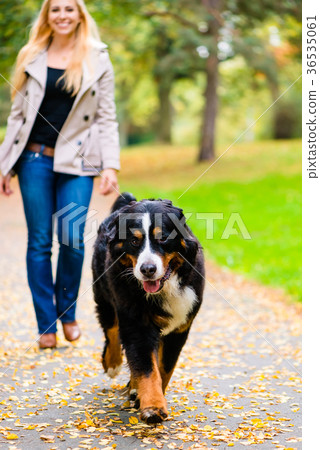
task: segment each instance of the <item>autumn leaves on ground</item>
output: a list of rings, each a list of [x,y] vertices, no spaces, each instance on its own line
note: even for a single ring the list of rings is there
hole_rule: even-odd
[[[1,251],[0,278],[0,447],[11,449],[140,449],[242,448],[246,446],[262,449],[301,449],[300,307],[290,296],[299,297],[299,265],[297,261],[287,262],[299,253],[299,210],[298,156],[293,154],[298,145],[283,142],[276,147],[267,143],[258,150],[259,162],[255,166],[250,154],[255,151],[254,145],[233,155],[218,169],[218,163],[209,170],[200,185],[177,199],[207,166],[194,167],[192,150],[170,148],[161,153],[158,148],[127,150],[122,157],[121,189],[134,191],[138,198],[165,196],[191,212],[200,210],[204,204],[213,204],[213,213],[227,199],[231,209],[219,211],[225,213],[242,206],[241,216],[255,242],[248,245],[240,240],[241,236],[232,235],[229,242],[220,243],[219,239],[206,243],[204,230],[196,222],[191,225],[196,228],[209,260],[217,249],[218,258],[207,265],[207,284],[205,300],[177,366],[167,392],[169,419],[155,429],[140,423],[138,414],[122,392],[130,376],[125,365],[117,378],[111,381],[103,372],[100,361],[102,335],[95,317],[91,286],[90,262],[96,226],[106,215],[110,202],[95,192],[92,203],[92,220],[87,225],[86,257],[78,305],[78,316],[83,334],[79,342],[73,345],[63,340],[60,324],[57,350],[39,351],[35,340],[37,336],[35,319],[25,271],[26,231],[19,189],[14,179],[15,196],[0,201]],[[251,205],[242,199],[245,187],[258,181],[267,199],[265,205],[257,205],[257,215],[266,214],[268,219],[275,218],[272,209],[272,189],[277,189],[276,214],[283,210],[286,214],[278,219],[277,227],[285,227],[285,232],[279,233],[267,219],[263,230],[261,218],[255,219],[253,201],[259,197],[257,192],[252,192]],[[260,282],[263,270],[258,268],[264,261],[271,287],[264,287]],[[277,274],[273,240],[279,245],[283,234]],[[170,161],[173,156],[183,169],[174,172]],[[220,194],[224,182],[224,188],[235,190]],[[277,184],[270,185],[270,179],[278,179]],[[58,248],[55,241],[54,260]],[[200,200],[194,202],[196,191]],[[233,262],[229,271],[227,260]],[[260,237],[267,248],[259,242]]]

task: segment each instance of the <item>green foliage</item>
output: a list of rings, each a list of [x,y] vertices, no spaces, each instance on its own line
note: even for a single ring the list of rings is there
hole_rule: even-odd
[[[6,128],[4,127],[0,127],[0,142],[2,142],[5,136],[5,134]]]
[[[20,49],[27,41],[31,25],[37,6],[35,1],[31,0],[1,0],[0,7],[0,27],[1,31],[0,36],[0,53],[1,57],[0,64],[0,73],[4,76],[8,77],[10,75],[12,66],[15,60],[17,54]]]
[[[138,106],[136,102],[127,102],[128,95],[135,96],[133,90],[141,91],[140,80],[146,80],[146,70],[149,75],[147,86],[151,83],[159,83],[171,90],[170,99],[176,113],[173,83],[177,84],[181,78],[197,79],[197,73],[206,71],[206,59],[205,52],[216,52],[217,41],[230,48],[224,51],[220,45],[218,57],[222,60],[243,54],[250,68],[245,91],[246,96],[258,71],[266,74],[265,86],[272,90],[279,82],[279,71],[272,49],[267,49],[268,33],[259,33],[261,23],[276,17],[278,25],[282,27],[289,19],[291,31],[286,37],[294,41],[294,23],[300,20],[301,6],[298,0],[280,3],[274,0],[266,0],[256,4],[245,0],[238,2],[227,0],[218,3],[213,1],[203,2],[195,2],[191,0],[153,0],[138,1],[132,0],[120,2],[113,0],[106,3],[100,1],[92,3],[92,12],[96,11],[96,17],[100,24],[106,23],[106,15],[117,35],[117,39],[123,42],[129,59],[125,59],[120,66],[116,54],[114,60],[119,69],[120,77],[126,80],[131,79],[131,67],[135,67],[134,80],[127,89],[121,82],[117,97],[121,107],[121,116],[136,127],[146,126],[158,128],[157,113],[159,105],[152,93],[152,98],[144,96],[142,105]],[[201,124],[198,120],[193,120],[193,142],[198,134]],[[176,130],[185,120],[177,114],[173,134],[177,135]],[[141,56],[146,63],[144,67],[137,62],[137,55]],[[233,91],[242,83],[242,79],[237,79]],[[213,40],[212,28],[216,29],[216,36]],[[199,95],[203,94],[204,86],[201,86],[202,92],[198,89]],[[126,27],[122,25],[125,17]],[[268,132],[272,135],[271,125]],[[138,35],[140,42],[135,42]],[[148,87],[147,92],[153,92]],[[203,113],[199,110],[200,118]],[[157,94],[157,87],[153,93]],[[201,58],[200,48],[203,52]],[[149,114],[149,120],[145,119]],[[132,51],[135,56],[131,56]]]
[[[8,114],[10,110],[11,104],[10,91],[9,87],[5,84],[0,85],[0,125],[5,124],[7,121]]]
[[[153,136],[158,130],[161,117],[159,113],[159,85],[169,88],[173,123],[173,140],[179,143],[198,141],[203,113],[207,52],[216,51],[217,43],[209,32],[209,27],[216,27],[217,31],[219,66],[219,109],[217,138],[220,143],[234,140],[246,127],[250,121],[254,120],[274,101],[274,91],[280,93],[290,85],[300,73],[301,37],[300,4],[297,0],[279,2],[272,0],[265,0],[261,2],[225,0],[220,2],[219,10],[212,11],[204,6],[205,2],[190,0],[129,0],[121,1],[87,0],[86,4],[98,23],[102,39],[107,43],[116,74],[116,92],[117,108],[124,144],[128,136],[139,133]],[[41,4],[41,0],[1,0],[0,5],[0,73],[6,77],[10,75],[17,52],[27,40],[32,21]],[[288,94],[255,128],[255,132],[246,136],[250,138],[272,137],[275,127],[272,116],[279,112],[279,118],[287,123],[287,130],[294,130],[293,136],[299,135],[300,91],[295,88],[294,95]],[[4,124],[9,111],[8,88],[0,78],[0,124]],[[271,27],[277,30],[281,42],[278,48],[270,44]],[[292,47],[285,61],[278,56],[288,43]],[[206,3],[215,6],[215,2],[211,0]]]
[[[32,0],[1,0],[0,5],[0,75],[0,125],[5,124],[10,108],[10,87],[6,80],[10,81],[10,79],[17,54],[20,49],[27,41],[33,18],[37,7],[36,2]]]

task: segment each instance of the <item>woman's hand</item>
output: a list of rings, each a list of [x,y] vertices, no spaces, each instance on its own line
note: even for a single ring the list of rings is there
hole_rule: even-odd
[[[10,187],[10,184],[12,176],[10,173],[5,176],[0,175],[0,193],[4,195],[9,196],[13,193],[13,191]]]
[[[100,193],[100,194],[105,195],[115,192],[119,193],[119,187],[117,177],[117,171],[114,169],[106,169],[101,172]]]

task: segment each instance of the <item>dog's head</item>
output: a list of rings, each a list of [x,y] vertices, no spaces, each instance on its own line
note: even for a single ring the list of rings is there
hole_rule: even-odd
[[[143,200],[139,202],[133,202],[114,212],[106,230],[109,250],[113,261],[119,259],[121,264],[127,268],[131,268],[135,278],[140,281],[145,291],[151,294],[158,293],[172,274],[177,272],[184,264],[189,272],[195,260],[198,249],[198,243],[186,224],[186,220],[181,209],[173,206],[170,200]]]

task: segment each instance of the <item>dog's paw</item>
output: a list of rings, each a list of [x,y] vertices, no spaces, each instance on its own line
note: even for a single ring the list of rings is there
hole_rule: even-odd
[[[121,353],[117,354],[113,353],[111,353],[109,347],[104,351],[104,352],[102,356],[102,363],[105,373],[111,378],[113,378],[117,376],[120,372],[122,365],[122,357]]]
[[[137,398],[137,390],[135,389],[130,389],[129,387],[129,400],[131,401],[135,401]]]
[[[113,327],[107,331],[107,337],[102,355],[102,364],[105,372],[109,377],[113,378],[119,374],[122,363],[122,354],[120,342],[119,337],[119,332],[117,327]]]
[[[157,424],[162,423],[162,421],[166,419],[168,415],[166,411],[162,408],[151,407],[147,407],[142,410],[140,415],[140,419],[144,422],[150,425],[154,425]]]
[[[114,378],[120,373],[121,369],[121,365],[114,367],[110,367],[105,370],[105,371],[110,378]]]

